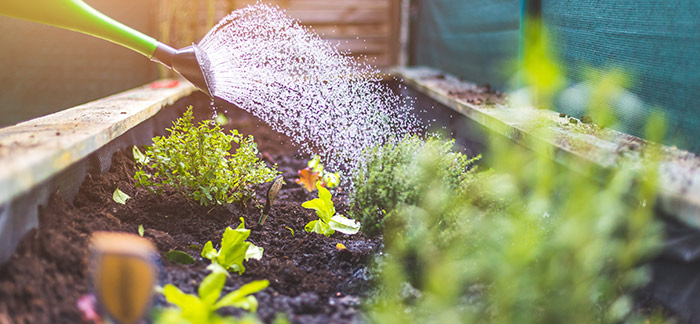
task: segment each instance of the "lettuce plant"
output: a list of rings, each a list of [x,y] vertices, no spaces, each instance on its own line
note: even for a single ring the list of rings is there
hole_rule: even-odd
[[[335,233],[335,231],[350,235],[355,234],[359,231],[361,225],[357,221],[347,218],[342,215],[336,213],[330,192],[318,182],[316,186],[318,190],[319,197],[303,203],[302,207],[315,210],[319,219],[309,222],[305,227],[305,232],[313,232],[324,235],[327,237]]]
[[[189,107],[182,117],[176,120],[169,130],[169,136],[153,137],[153,145],[146,147],[144,154],[134,148],[134,158],[139,168],[134,177],[137,186],[143,186],[160,193],[163,186],[173,187],[184,195],[206,206],[239,203],[244,204],[256,194],[253,186],[272,181],[279,172],[273,168],[269,168],[257,158],[257,147],[252,136],[245,137],[235,130],[228,134],[224,133],[218,124],[211,121],[202,121],[196,127],[193,123],[192,107]],[[231,154],[232,143],[239,145],[235,152]]]
[[[258,304],[257,299],[251,295],[266,288],[269,284],[268,280],[253,281],[240,287],[240,288],[221,297],[221,293],[225,284],[227,272],[215,269],[200,283],[197,295],[185,293],[172,284],[167,284],[161,291],[169,303],[174,304],[177,308],[168,308],[162,311],[157,318],[155,322],[172,324],[179,323],[189,323],[193,324],[206,323],[220,324],[227,323],[256,323],[256,320],[237,320],[231,317],[221,317],[216,311],[221,308],[228,307],[234,307],[256,312]]]
[[[208,241],[202,249],[201,256],[210,260],[214,268],[220,267],[226,270],[235,271],[241,274],[246,271],[243,262],[251,259],[258,259],[262,258],[263,252],[263,248],[257,246],[250,242],[244,241],[250,236],[250,230],[245,228],[244,220],[241,216],[241,224],[235,229],[227,227],[222,237],[221,246],[219,250],[215,249],[211,241]]]

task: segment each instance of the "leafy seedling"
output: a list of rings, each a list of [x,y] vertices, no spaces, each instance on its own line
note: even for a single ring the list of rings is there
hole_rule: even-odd
[[[130,199],[131,197],[125,193],[123,192],[118,188],[116,188],[113,194],[113,200],[118,203],[121,204],[126,204],[126,200]]]
[[[145,230],[144,229],[143,225],[141,223],[138,228],[138,232],[139,236],[143,237],[144,235]]]
[[[169,250],[165,255],[166,259],[172,262],[174,262],[182,264],[194,264],[195,262],[194,258],[187,253],[182,251],[176,250]]]
[[[289,226],[285,226],[285,228],[289,230],[292,236],[295,236],[295,231],[291,228]]]
[[[355,234],[359,231],[361,225],[357,221],[347,218],[342,215],[336,213],[330,192],[319,183],[316,183],[319,194],[319,198],[304,202],[301,207],[315,210],[319,219],[309,222],[305,227],[305,232],[313,232],[324,235],[328,237],[338,231],[342,233],[350,235]]]
[[[178,307],[164,310],[158,318],[157,322],[162,323],[233,323],[232,318],[223,318],[215,312],[222,307],[234,307],[255,312],[258,306],[257,299],[251,295],[268,287],[270,281],[266,280],[253,281],[240,287],[239,289],[229,293],[220,298],[227,276],[227,271],[214,270],[200,283],[197,295],[187,294],[172,284],[168,284],[161,290],[168,302]]]
[[[264,225],[266,219],[269,214],[270,209],[272,204],[276,198],[280,190],[285,183],[282,175],[278,175],[273,181],[267,192],[267,198],[266,203],[263,209],[262,216],[259,222],[260,225]]]
[[[243,262],[251,259],[258,259],[262,258],[263,252],[263,248],[257,246],[250,242],[244,241],[250,236],[250,230],[245,228],[244,220],[241,216],[241,224],[235,229],[227,227],[223,235],[221,243],[221,248],[218,250],[214,248],[212,242],[208,241],[202,249],[201,256],[212,261],[212,264],[223,268],[230,271],[235,271],[241,274],[246,271]]]
[[[331,189],[337,187],[340,183],[340,174],[337,172],[333,173],[326,170],[321,162],[319,156],[315,155],[312,159],[307,162],[307,168],[303,169],[299,171],[299,178],[296,182],[303,186],[307,191],[312,192],[315,188],[315,183],[320,181],[322,186]]]

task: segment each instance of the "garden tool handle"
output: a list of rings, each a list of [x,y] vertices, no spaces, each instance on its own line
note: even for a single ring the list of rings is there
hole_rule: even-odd
[[[153,57],[154,52],[160,43],[153,38],[135,30],[101,13],[80,0],[0,0],[0,15],[4,15],[33,21],[79,32],[101,38],[126,47],[142,54],[149,58]]]

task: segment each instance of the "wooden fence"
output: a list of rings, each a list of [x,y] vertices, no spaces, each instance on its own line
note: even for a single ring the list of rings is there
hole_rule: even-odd
[[[396,65],[398,61],[399,46],[400,0],[269,0],[263,2],[278,6],[283,9],[291,16],[298,19],[300,23],[313,29],[323,38],[336,43],[341,51],[348,51],[350,55],[379,67],[386,67]],[[180,47],[199,41],[216,22],[232,11],[256,3],[256,0],[158,0],[158,40]]]

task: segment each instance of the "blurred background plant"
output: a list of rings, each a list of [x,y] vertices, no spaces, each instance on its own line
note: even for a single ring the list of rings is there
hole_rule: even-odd
[[[425,192],[427,183],[414,176],[417,155],[421,152],[427,150],[435,152],[434,157],[438,162],[439,168],[434,175],[450,189],[455,189],[467,178],[473,173],[470,166],[481,157],[470,158],[461,153],[454,151],[454,141],[432,136],[423,139],[414,135],[380,147],[375,147],[366,151],[366,157],[359,168],[353,179],[355,189],[351,194],[350,216],[355,219],[359,219],[363,225],[362,230],[367,235],[381,234],[385,219],[390,217],[395,208],[404,204],[411,205],[417,204]]]
[[[584,323],[665,322],[664,318],[651,309],[640,309],[634,302],[634,291],[650,280],[650,271],[643,263],[660,250],[662,225],[653,217],[657,186],[657,147],[647,144],[643,160],[621,160],[615,169],[604,169],[582,160],[571,159],[567,168],[552,160],[548,141],[538,141],[532,151],[500,135],[492,135],[483,166],[489,169],[461,180],[456,190],[443,176],[446,163],[443,152],[426,145],[408,167],[415,183],[421,183],[423,188],[413,200],[399,203],[384,226],[385,254],[378,262],[380,276],[377,297],[368,306],[371,320],[378,323]],[[524,57],[523,74],[530,105],[549,107],[556,93],[561,90],[561,68],[548,49],[544,33],[528,34],[528,46],[535,57]],[[590,73],[590,82],[596,90],[587,110],[593,115],[609,120],[607,100],[623,87],[626,77],[618,69],[611,72]],[[531,130],[539,138],[554,138],[547,121],[531,120]],[[648,121],[647,132],[650,138],[664,131],[663,117],[656,115]],[[356,184],[359,193],[366,189],[361,182]]]

